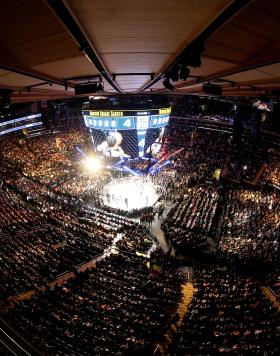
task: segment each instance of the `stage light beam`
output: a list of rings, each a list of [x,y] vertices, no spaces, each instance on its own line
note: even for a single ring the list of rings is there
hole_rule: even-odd
[[[84,163],[86,167],[86,169],[90,172],[96,172],[100,170],[102,166],[100,160],[95,157],[90,157],[90,156],[85,158]]]

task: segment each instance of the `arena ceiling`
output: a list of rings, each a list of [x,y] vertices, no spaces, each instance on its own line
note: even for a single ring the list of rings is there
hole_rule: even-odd
[[[190,77],[185,81],[171,82],[175,87],[174,93],[185,94],[203,94],[202,84],[209,81],[221,85],[225,96],[253,96],[275,92],[280,88],[280,8],[278,0],[171,0],[7,0],[1,2],[0,23],[0,89],[12,89],[12,101],[17,102],[74,97],[74,85],[96,80],[98,75],[102,75],[105,93],[109,94],[122,93],[168,93],[162,82],[164,74],[177,63],[181,55],[191,50],[193,43],[200,42],[204,44],[200,68],[190,68]]]

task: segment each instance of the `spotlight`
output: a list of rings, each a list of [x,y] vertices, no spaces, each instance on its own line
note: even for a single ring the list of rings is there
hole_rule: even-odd
[[[103,91],[104,89],[102,83],[101,82],[97,84],[97,91]]]
[[[168,76],[171,80],[172,78],[172,81],[178,81],[179,79],[179,68],[176,66],[177,67],[173,68]]]
[[[222,86],[216,84],[208,83],[203,83],[202,88],[203,91],[207,94],[219,96],[223,95],[222,94]]]
[[[193,54],[189,56],[187,62],[189,63],[187,64],[193,67],[196,68],[201,66],[201,59],[200,54],[194,53],[196,54]]]
[[[244,165],[243,167],[243,171],[244,169],[246,171],[248,167],[246,166],[248,165]]]
[[[191,66],[195,68],[201,66],[201,55],[204,50],[204,45],[201,43],[194,43],[196,44],[191,45],[187,53],[185,53],[182,60],[182,64],[183,64],[187,66]]]
[[[101,168],[101,164],[100,160],[95,157],[90,157],[90,156],[85,158],[84,163],[88,171],[92,172],[96,172]]]
[[[180,79],[185,81],[188,77],[190,73],[190,69],[187,67],[183,65],[182,66],[180,72]]]
[[[163,84],[165,88],[171,91],[175,90],[174,89],[174,86],[171,84],[169,80],[170,80],[169,78],[165,78],[163,81]]]

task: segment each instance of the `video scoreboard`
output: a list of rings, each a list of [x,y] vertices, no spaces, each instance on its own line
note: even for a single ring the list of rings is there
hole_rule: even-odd
[[[98,130],[102,132],[121,131],[123,137],[131,137],[130,141],[137,142],[137,153],[141,158],[145,153],[145,151],[150,144],[150,133],[155,131],[159,132],[168,124],[171,111],[171,107],[147,110],[83,110],[82,113],[86,127],[90,128],[92,133]],[[133,148],[129,148],[134,152],[136,151],[136,147]],[[127,147],[127,141],[122,143]],[[135,139],[131,138],[135,135]]]
[[[163,127],[167,125],[169,120],[169,116],[171,112],[171,108],[170,107],[166,108],[158,109],[135,111],[137,110],[130,110],[116,111],[112,110],[108,111],[102,110],[103,111],[83,110],[82,113],[86,126],[90,128],[108,130],[121,130],[140,129],[159,128]]]

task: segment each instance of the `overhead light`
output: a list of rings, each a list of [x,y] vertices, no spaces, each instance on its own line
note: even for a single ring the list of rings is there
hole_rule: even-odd
[[[179,79],[179,69],[177,65],[176,67],[171,70],[169,74],[168,72],[169,75],[167,76],[171,78],[169,79],[172,79],[172,81],[178,81]]]
[[[89,83],[85,84],[75,85],[75,95],[80,95],[84,94],[95,93],[97,90],[97,83]]]
[[[165,78],[163,81],[163,84],[165,88],[171,91],[175,90],[174,89],[174,87],[170,82],[169,78]]]
[[[104,90],[103,85],[101,82],[97,84],[97,91],[103,91]]]
[[[188,77],[190,73],[190,69],[187,67],[183,65],[182,66],[180,72],[180,79],[185,81]]]
[[[193,43],[188,50],[188,52],[184,54],[182,61],[182,64],[187,65],[185,66],[200,67],[201,65],[201,55],[204,50],[204,46],[203,43]]]
[[[202,89],[206,94],[215,95],[219,96],[222,95],[222,86],[216,84],[208,83],[203,83],[202,88]]]

